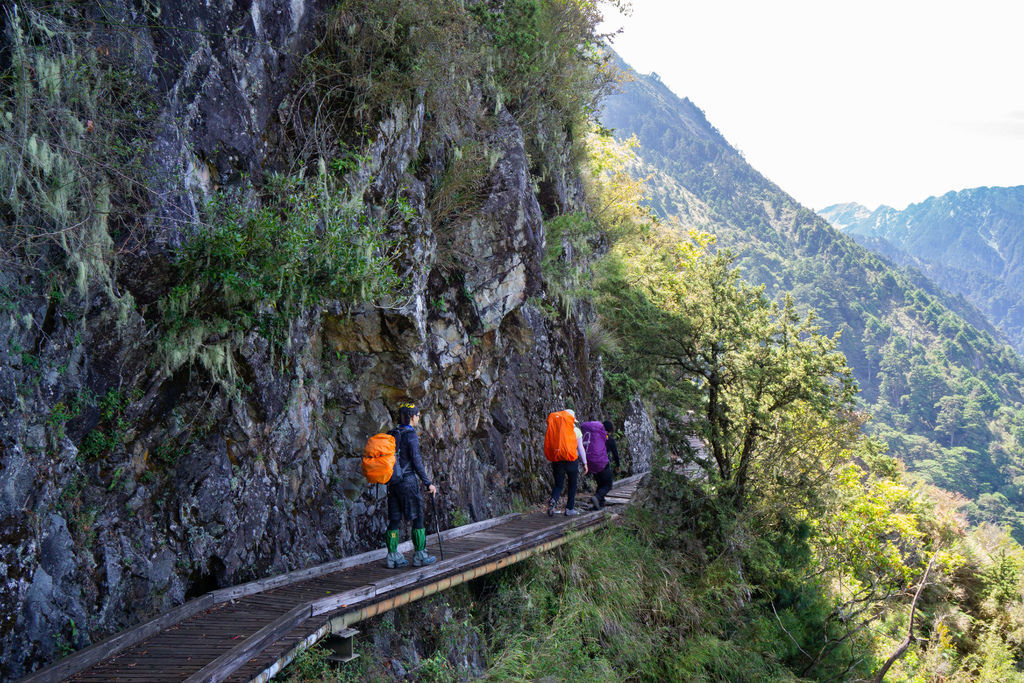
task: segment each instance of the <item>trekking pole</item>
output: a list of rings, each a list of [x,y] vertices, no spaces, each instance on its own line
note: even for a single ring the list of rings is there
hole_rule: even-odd
[[[437,534],[437,538],[439,549],[440,559],[443,560],[444,559],[439,526],[439,520],[437,504],[437,495],[435,491],[432,498],[435,516],[435,526]]]

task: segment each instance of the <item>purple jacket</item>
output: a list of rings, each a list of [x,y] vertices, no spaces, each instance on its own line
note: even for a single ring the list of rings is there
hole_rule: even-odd
[[[583,440],[586,451],[589,471],[593,473],[601,472],[607,467],[609,460],[606,445],[608,435],[602,423],[597,421],[579,423],[580,430],[583,434]]]

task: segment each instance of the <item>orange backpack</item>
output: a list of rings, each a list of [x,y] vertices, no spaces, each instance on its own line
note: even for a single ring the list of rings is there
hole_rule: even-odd
[[[368,482],[374,484],[386,484],[391,480],[396,466],[396,438],[393,432],[375,434],[369,438],[364,449],[364,455],[362,461],[362,470]]]
[[[565,410],[549,413],[547,420],[547,428],[544,445],[545,458],[550,462],[569,461],[577,460],[577,442],[574,428],[575,418]]]

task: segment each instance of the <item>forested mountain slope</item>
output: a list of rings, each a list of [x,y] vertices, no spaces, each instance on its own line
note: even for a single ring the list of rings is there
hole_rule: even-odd
[[[901,211],[885,206],[872,211],[858,204],[842,204],[828,207],[818,212],[835,226],[868,248],[901,264],[914,266],[943,288],[963,296],[985,314],[1019,351],[1024,350],[1024,186],[1012,187],[982,187],[947,193],[909,206]]]
[[[695,227],[715,233],[720,244],[736,252],[745,279],[764,284],[773,297],[790,291],[800,304],[815,308],[825,332],[841,331],[841,346],[861,387],[863,403],[874,416],[872,429],[884,436],[892,451],[925,479],[975,500],[970,509],[975,518],[1012,522],[1021,535],[1018,509],[1024,506],[1024,408],[1022,404],[1022,358],[1000,340],[981,314],[961,297],[951,297],[915,271],[900,269],[852,241],[752,168],[689,100],[677,97],[655,75],[641,76],[622,65],[634,78],[606,102],[601,122],[623,139],[635,135],[639,143],[640,174],[649,175],[650,206],[662,217],[679,219],[680,228]]]

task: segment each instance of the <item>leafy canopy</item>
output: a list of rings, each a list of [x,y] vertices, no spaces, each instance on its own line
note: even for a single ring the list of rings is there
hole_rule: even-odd
[[[781,303],[769,301],[761,287],[753,287],[741,280],[727,251],[714,251],[711,237],[694,232],[686,242],[653,228],[647,238],[620,242],[605,261],[599,287],[602,313],[613,329],[624,339],[628,363],[651,381],[692,402],[693,414],[685,418],[708,445],[710,458],[694,457],[722,493],[742,503],[767,442],[794,444],[775,456],[787,456],[796,453],[795,439],[778,439],[801,423],[786,418],[796,411],[807,411],[824,417],[851,410],[856,389],[843,355],[835,349],[839,338],[820,335],[812,314],[800,316],[789,296]]]

